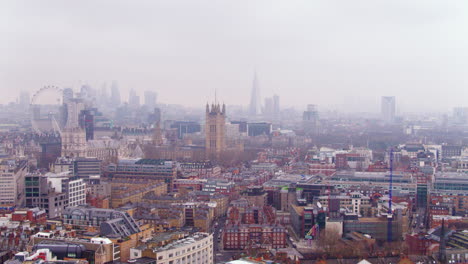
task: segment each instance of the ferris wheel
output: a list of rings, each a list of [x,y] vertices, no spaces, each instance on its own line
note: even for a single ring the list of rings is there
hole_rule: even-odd
[[[33,130],[37,133],[42,134],[50,132],[61,133],[61,125],[57,121],[57,117],[63,119],[65,114],[64,111],[62,99],[63,94],[63,90],[57,86],[49,85],[41,88],[33,94],[30,104],[30,117],[31,123]],[[47,114],[47,117],[42,116],[41,113],[44,109]]]

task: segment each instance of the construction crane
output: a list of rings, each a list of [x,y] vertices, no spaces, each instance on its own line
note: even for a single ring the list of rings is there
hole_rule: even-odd
[[[387,241],[390,242],[392,241],[392,222],[393,218],[392,205],[392,200],[393,180],[393,148],[394,147],[390,148],[389,157],[389,189],[388,193],[389,197],[388,203],[387,228]]]

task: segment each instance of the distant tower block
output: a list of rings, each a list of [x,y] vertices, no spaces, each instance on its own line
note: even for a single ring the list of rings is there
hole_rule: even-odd
[[[153,144],[157,146],[161,146],[163,143],[163,139],[162,132],[160,126],[160,122],[158,121],[155,126],[155,130],[154,131],[152,141],[153,139]]]
[[[395,121],[396,107],[396,100],[394,96],[384,96],[382,97],[381,106],[381,112],[383,120],[388,123],[391,123]]]
[[[205,149],[207,157],[218,157],[221,152],[225,150],[226,146],[226,126],[225,128],[226,112],[224,103],[221,108],[219,104],[212,104],[211,107],[207,104],[206,107],[206,113],[205,136]]]
[[[261,105],[260,88],[259,86],[256,72],[255,72],[252,86],[250,106],[249,112],[251,116],[256,116],[260,114],[261,109]]]

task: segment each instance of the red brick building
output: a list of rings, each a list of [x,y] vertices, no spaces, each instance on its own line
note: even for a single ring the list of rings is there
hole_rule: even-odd
[[[322,175],[329,176],[333,175],[336,171],[335,164],[321,164],[316,163],[312,164],[309,164],[309,173],[313,175]]]
[[[86,203],[91,206],[94,207],[98,208],[109,209],[110,207],[110,201],[108,197],[101,196],[97,196],[88,194],[86,197]]]
[[[242,250],[252,246],[259,246],[263,248],[270,249],[284,248],[287,247],[286,236],[286,229],[280,225],[262,225],[232,224],[228,224],[225,228],[223,236],[223,248],[226,250]]]
[[[174,192],[178,192],[180,190],[184,190],[182,189],[193,191],[201,191],[203,187],[204,183],[206,183],[206,180],[196,179],[175,179],[173,182],[173,190]]]
[[[228,214],[228,222],[224,229],[223,238],[223,248],[227,250],[242,250],[253,246],[267,249],[287,247],[287,232],[284,226],[275,223],[276,215],[274,209],[270,206],[266,206],[262,207],[253,207],[247,208],[241,212],[237,207],[230,207]]]
[[[387,172],[389,170],[388,167],[386,163],[381,161],[378,161],[373,164],[369,165],[368,169],[366,170],[369,172]]]
[[[411,255],[428,255],[429,251],[429,247],[433,244],[437,244],[439,243],[429,238],[424,234],[407,234],[405,239],[406,243],[408,246],[408,254]]]
[[[46,223],[47,219],[47,215],[45,210],[40,209],[36,207],[37,208],[23,209],[18,209],[14,212],[12,214],[12,221],[17,221],[21,222],[26,221],[30,221],[31,223],[44,224]]]

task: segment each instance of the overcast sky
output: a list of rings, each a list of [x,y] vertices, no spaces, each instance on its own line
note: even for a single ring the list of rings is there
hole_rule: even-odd
[[[432,110],[448,110],[455,106],[468,106],[468,1],[394,0],[309,0],[299,1],[215,0],[119,1],[115,0],[41,1],[0,0],[0,104],[16,99],[19,90],[36,90],[47,84],[77,88],[84,82],[99,88],[106,81],[118,80],[124,100],[128,95],[128,89],[133,88],[142,95],[144,90],[158,91],[160,102],[199,106],[212,99],[217,88],[219,99],[229,104],[248,104],[254,69],[257,69],[262,97],[279,94],[283,105],[295,105],[299,109],[310,103],[317,104],[321,108],[350,109],[354,111],[379,111],[380,95],[396,95],[399,111]]]

